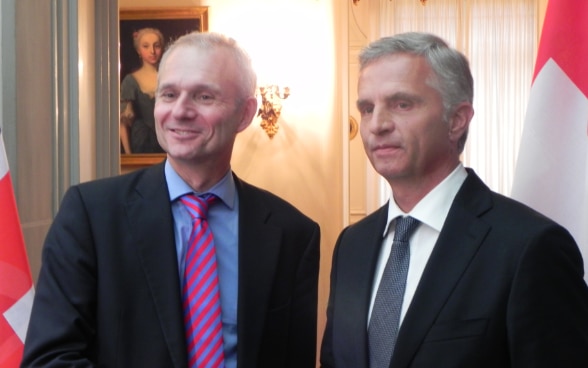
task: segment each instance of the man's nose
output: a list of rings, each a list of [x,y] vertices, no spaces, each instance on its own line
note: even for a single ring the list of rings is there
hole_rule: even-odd
[[[385,107],[381,106],[375,106],[372,113],[372,117],[370,126],[370,130],[375,134],[380,134],[388,131],[394,129],[395,124],[393,115]]]
[[[181,94],[174,104],[172,112],[174,118],[179,119],[187,119],[194,118],[197,114],[197,107],[191,97],[187,94]]]

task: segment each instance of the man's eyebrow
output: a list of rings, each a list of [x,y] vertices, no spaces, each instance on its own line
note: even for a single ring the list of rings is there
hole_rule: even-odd
[[[383,99],[387,102],[398,100],[405,100],[422,101],[422,98],[418,95],[410,93],[404,92],[396,92],[386,97]],[[368,105],[373,105],[373,101],[372,103],[371,100],[363,99],[358,99],[356,103],[356,107]]]
[[[372,104],[372,103],[365,99],[358,99],[356,102],[356,107],[359,108],[359,107]]]
[[[169,83],[164,83],[157,86],[156,92],[160,91],[164,89],[168,89],[173,87],[173,84]]]
[[[404,92],[398,92],[386,97],[386,101],[403,100],[408,100],[421,101],[422,99],[421,97],[415,94]]]

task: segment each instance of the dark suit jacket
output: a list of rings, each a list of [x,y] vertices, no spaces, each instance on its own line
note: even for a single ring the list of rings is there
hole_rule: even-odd
[[[583,277],[583,262],[577,246],[567,231],[545,217],[514,201],[490,191],[470,169],[469,175],[455,198],[401,327],[390,367],[434,368],[455,367],[477,368],[528,367],[588,367],[588,292]],[[327,324],[321,351],[321,363],[323,368],[368,368],[367,319],[375,267],[387,218],[387,205],[376,212],[341,233],[334,251],[330,294],[327,312]]]
[[[167,186],[162,164],[126,175],[73,186],[67,192],[47,236],[43,251],[43,259],[25,346],[23,367],[89,366],[114,367],[186,367],[187,363],[176,252],[174,244],[173,221]],[[239,223],[238,354],[239,368],[280,367],[314,367],[316,362],[316,323],[320,233],[318,225],[289,204],[268,192],[254,187],[235,178],[240,202]]]

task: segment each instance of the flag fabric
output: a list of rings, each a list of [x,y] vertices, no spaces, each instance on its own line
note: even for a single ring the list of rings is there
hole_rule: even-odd
[[[588,26],[585,19],[588,14],[588,0],[550,0],[546,11],[523,130],[511,195],[561,224],[571,232],[583,253],[585,268],[588,272],[588,66]]]
[[[25,336],[28,325],[34,292],[33,284],[19,219],[1,131],[0,129],[0,368],[14,368],[19,366],[22,356]]]

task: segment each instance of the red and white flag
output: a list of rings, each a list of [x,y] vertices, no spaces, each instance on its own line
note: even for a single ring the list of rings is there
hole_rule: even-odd
[[[588,27],[586,20],[588,13],[588,0],[550,0],[548,5],[540,41],[534,74],[511,195],[561,224],[571,232],[582,251],[586,270],[588,273]]]
[[[19,219],[1,131],[0,129],[0,368],[14,368],[19,366],[22,356],[25,336],[28,325],[34,293],[34,288]]]

